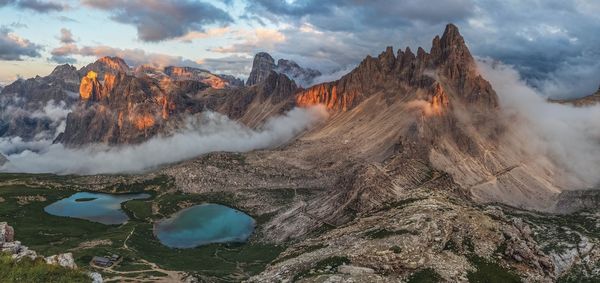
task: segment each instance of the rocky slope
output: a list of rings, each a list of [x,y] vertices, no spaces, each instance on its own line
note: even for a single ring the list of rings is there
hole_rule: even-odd
[[[312,69],[306,69],[299,66],[296,62],[283,59],[278,60],[277,65],[271,55],[265,52],[261,52],[256,54],[254,58],[251,72],[247,80],[246,85],[249,86],[255,85],[264,81],[269,75],[272,70],[278,73],[284,74],[302,85],[310,85],[315,78],[321,75],[319,71]]]
[[[498,106],[498,97],[487,81],[478,74],[474,60],[457,28],[448,24],[442,37],[435,37],[429,53],[420,47],[415,55],[409,48],[395,55],[391,47],[377,57],[368,57],[354,70],[337,81],[314,86],[299,93],[296,98],[297,105],[325,104],[334,114],[324,127],[302,137],[307,140],[317,140],[344,141],[343,147],[357,157],[372,161],[380,162],[395,174],[393,178],[402,185],[414,177],[405,176],[410,172],[424,171],[420,179],[426,178],[428,168],[445,171],[451,175],[454,181],[480,201],[498,201],[532,209],[550,210],[563,181],[559,168],[554,168],[551,162],[539,162],[538,158],[526,154],[526,150],[518,139],[519,135],[505,121]]]

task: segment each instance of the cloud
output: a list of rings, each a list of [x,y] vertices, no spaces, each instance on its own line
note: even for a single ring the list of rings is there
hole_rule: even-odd
[[[186,66],[197,67],[198,65],[195,61],[184,58],[180,56],[174,56],[158,53],[148,53],[141,49],[124,49],[107,46],[84,46],[78,50],[77,54],[84,56],[93,56],[97,58],[108,56],[115,56],[123,59],[131,66],[137,66],[145,64],[156,66]]]
[[[112,14],[112,19],[121,23],[134,25],[137,29],[139,39],[150,42],[154,42],[181,37],[192,31],[204,31],[205,26],[213,24],[225,24],[232,23],[233,20],[228,13],[208,3],[198,1],[180,0],[82,0],[83,5],[107,11]]]
[[[50,52],[51,54],[50,60],[62,64],[66,63],[73,64],[77,61],[73,56],[88,56],[98,58],[106,56],[114,56],[122,58],[131,66],[137,66],[146,64],[156,66],[186,66],[197,67],[200,65],[192,60],[186,59],[180,56],[173,56],[165,54],[155,53],[149,53],[141,49],[126,49],[116,48],[104,45],[79,47],[73,38],[73,36],[69,30],[62,28],[60,37],[61,45]]]
[[[0,0],[0,7],[8,5],[12,5],[22,9],[26,9],[41,13],[45,13],[62,11],[68,8],[68,6],[63,4],[57,3],[52,1],[30,0]]]
[[[191,31],[184,35],[176,39],[186,43],[190,43],[195,40],[200,39],[204,39],[223,36],[231,32],[231,29],[228,27],[221,27],[217,28],[211,28],[204,32],[195,31]]]
[[[15,34],[9,29],[5,27],[0,27],[0,60],[15,61],[19,61],[23,60],[23,57],[40,57],[41,46],[33,43],[28,40],[21,37]]]
[[[253,57],[247,56],[232,55],[220,58],[208,58],[197,60],[197,62],[202,68],[223,74],[227,74],[232,75],[238,77],[246,77],[250,73],[252,65]]]
[[[21,8],[28,9],[41,13],[45,13],[52,12],[62,11],[68,8],[68,6],[54,2],[49,1],[31,0],[21,0],[16,2],[17,6]]]
[[[49,100],[45,105],[41,105],[34,111],[28,110],[23,106],[26,102],[21,98],[14,96],[0,99],[0,110],[2,110],[0,117],[0,121],[6,121],[26,119],[30,121],[36,120],[41,121],[49,121],[47,130],[37,129],[36,135],[33,140],[36,141],[47,139],[53,140],[60,132],[64,131],[67,116],[72,110],[65,101],[59,101]]]
[[[75,43],[75,41],[73,38],[73,36],[70,30],[65,28],[62,28],[60,31],[61,34],[59,38],[61,43],[64,44],[68,44]]]
[[[296,108],[280,117],[271,118],[260,129],[254,130],[229,119],[225,116],[212,112],[204,112],[198,120],[190,119],[188,129],[168,137],[157,137],[138,145],[109,148],[98,146],[90,146],[79,149],[68,149],[59,144],[48,145],[45,149],[35,151],[24,151],[20,153],[6,155],[10,162],[0,168],[2,171],[15,172],[73,174],[88,174],[137,172],[165,164],[188,159],[210,152],[220,151],[243,152],[280,145],[292,139],[302,132],[326,118],[328,112],[321,106],[307,108]],[[4,147],[0,139],[0,150]]]
[[[307,22],[322,30],[333,31],[353,31],[376,28],[393,29],[399,26],[413,25],[413,22],[424,22],[432,24],[446,23],[452,21],[463,19],[473,14],[474,10],[474,2],[470,0],[450,0],[446,1],[426,0],[400,0],[392,1],[384,0],[362,1],[322,1],[314,0],[293,2],[282,0],[258,0],[251,3],[248,7],[248,13],[275,21],[291,21],[295,23],[303,23]]]
[[[527,84],[516,69],[510,66],[488,60],[480,60],[477,65],[485,78],[489,80],[499,96],[503,113],[519,121],[510,124],[517,128],[523,146],[541,156],[549,157],[568,173],[573,184],[582,184],[583,188],[593,187],[600,183],[600,176],[597,171],[600,166],[600,123],[600,105],[579,108],[572,106],[548,102],[544,97],[548,96]]]
[[[238,31],[240,41],[229,46],[214,48],[209,51],[221,53],[255,53],[259,50],[266,50],[273,49],[275,45],[283,42],[286,40],[286,36],[278,30],[262,28],[258,28],[251,31]]]

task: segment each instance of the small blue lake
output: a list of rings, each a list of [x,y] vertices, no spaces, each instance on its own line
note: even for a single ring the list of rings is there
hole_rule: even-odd
[[[154,226],[154,233],[163,245],[174,248],[192,248],[203,245],[215,243],[245,242],[250,237],[254,230],[255,226],[255,220],[248,215],[242,212],[226,206],[215,204],[203,204],[184,209],[169,218],[156,222]]]
[[[57,216],[79,218],[108,225],[123,224],[129,219],[127,215],[121,208],[121,203],[131,200],[138,199],[145,199],[151,196],[148,194],[130,194],[116,195],[100,193],[80,192],[66,198],[55,202],[44,208],[44,212]]]

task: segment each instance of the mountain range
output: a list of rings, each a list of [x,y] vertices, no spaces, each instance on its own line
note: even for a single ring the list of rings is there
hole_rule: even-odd
[[[559,214],[568,202],[571,212],[598,204],[595,199],[583,201],[568,190],[587,188],[588,184],[568,177],[562,168],[548,157],[536,155],[525,146],[517,128],[504,114],[497,93],[479,71],[475,61],[456,25],[448,24],[442,35],[433,38],[431,50],[406,48],[395,52],[391,46],[377,56],[368,56],[353,70],[335,81],[308,86],[320,73],[283,59],[276,62],[267,52],[255,55],[251,73],[245,84],[238,79],[188,67],[157,68],[146,66],[131,68],[120,58],[104,57],[80,70],[68,65],[59,66],[49,76],[15,81],[0,92],[0,106],[7,115],[1,116],[0,137],[18,136],[33,140],[40,132],[69,148],[77,148],[92,144],[118,145],[139,144],[158,136],[167,136],[185,127],[188,116],[207,111],[218,112],[251,128],[259,128],[270,118],[297,107],[323,106],[330,116],[281,147],[244,153],[243,158],[234,162],[234,153],[215,153],[158,169],[148,176],[164,175],[172,177],[178,190],[186,193],[233,192],[242,196],[241,206],[252,211],[267,211],[273,215],[258,231],[266,241],[290,245],[283,255],[250,281],[273,282],[293,279],[311,263],[342,256],[366,268],[343,273],[356,280],[393,281],[417,269],[432,268],[448,281],[462,281],[470,268],[467,252],[489,259],[501,250],[499,262],[516,269],[528,281],[551,282],[575,259],[544,253],[529,225],[503,214],[502,206]],[[59,102],[71,111],[64,117],[54,119],[47,115],[34,118],[27,114],[42,111],[46,105]],[[288,205],[260,200],[270,191],[290,190],[294,193]],[[600,92],[581,100],[567,102],[580,105],[598,102]],[[6,110],[18,107],[27,112],[20,114]],[[264,190],[254,196],[252,190]]]

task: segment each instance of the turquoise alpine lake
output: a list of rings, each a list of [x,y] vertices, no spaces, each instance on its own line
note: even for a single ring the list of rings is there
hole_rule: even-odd
[[[100,193],[80,192],[69,197],[55,202],[44,208],[45,212],[56,216],[69,217],[83,219],[108,225],[124,224],[129,219],[127,214],[121,208],[121,203],[131,200],[138,199],[145,199],[151,196],[148,194],[123,194],[117,195]]]
[[[247,241],[253,232],[255,227],[255,220],[248,215],[242,212],[226,206],[215,204],[204,204],[194,206],[181,210],[169,218],[156,222],[154,226],[154,232],[156,236],[163,245],[173,248],[192,248],[213,243],[239,243]]]

